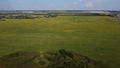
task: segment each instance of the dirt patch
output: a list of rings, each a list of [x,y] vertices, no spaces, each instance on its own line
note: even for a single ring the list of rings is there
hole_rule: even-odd
[[[113,18],[111,19],[107,19],[107,21],[112,22],[119,22],[120,24],[120,18]]]
[[[70,33],[75,32],[75,30],[64,30],[64,32]]]

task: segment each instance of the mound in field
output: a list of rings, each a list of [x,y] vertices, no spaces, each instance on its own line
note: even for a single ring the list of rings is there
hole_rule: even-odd
[[[58,51],[53,53],[54,52],[44,52],[46,53],[42,52],[39,53],[35,52],[19,52],[11,54],[7,56],[5,56],[0,58],[0,68],[101,68],[99,64],[98,64],[93,60],[90,59],[86,57],[76,53],[72,53],[64,50],[65,49],[62,49]]]

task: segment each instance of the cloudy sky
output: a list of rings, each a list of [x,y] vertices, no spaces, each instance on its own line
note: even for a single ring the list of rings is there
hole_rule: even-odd
[[[120,10],[120,0],[0,0],[0,10]]]

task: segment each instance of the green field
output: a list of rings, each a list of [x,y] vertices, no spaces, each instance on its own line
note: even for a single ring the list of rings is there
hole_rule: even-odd
[[[90,57],[90,58],[95,60],[102,64],[110,66],[108,67],[111,68],[120,68],[120,26],[120,22],[111,22],[106,19],[113,19],[115,18],[104,16],[57,16],[59,17],[51,18],[45,18],[27,19],[4,19],[7,21],[0,21],[0,55],[1,57],[11,53],[13,53],[17,51],[33,51],[37,52],[44,51],[55,51],[59,49],[64,49],[79,53],[86,56]]]

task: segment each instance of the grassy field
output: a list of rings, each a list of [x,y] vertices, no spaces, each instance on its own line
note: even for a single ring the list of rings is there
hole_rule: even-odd
[[[106,19],[113,19],[112,17],[102,16],[58,16],[60,17],[50,18],[46,18],[28,19],[6,19],[6,21],[0,21],[0,55],[1,57],[11,53],[13,53],[17,51],[33,51],[37,52],[44,51],[55,51],[59,49],[64,49],[79,53],[83,55],[87,56],[105,65],[108,65],[109,67],[110,68],[120,68],[120,26],[120,22],[111,22]]]

